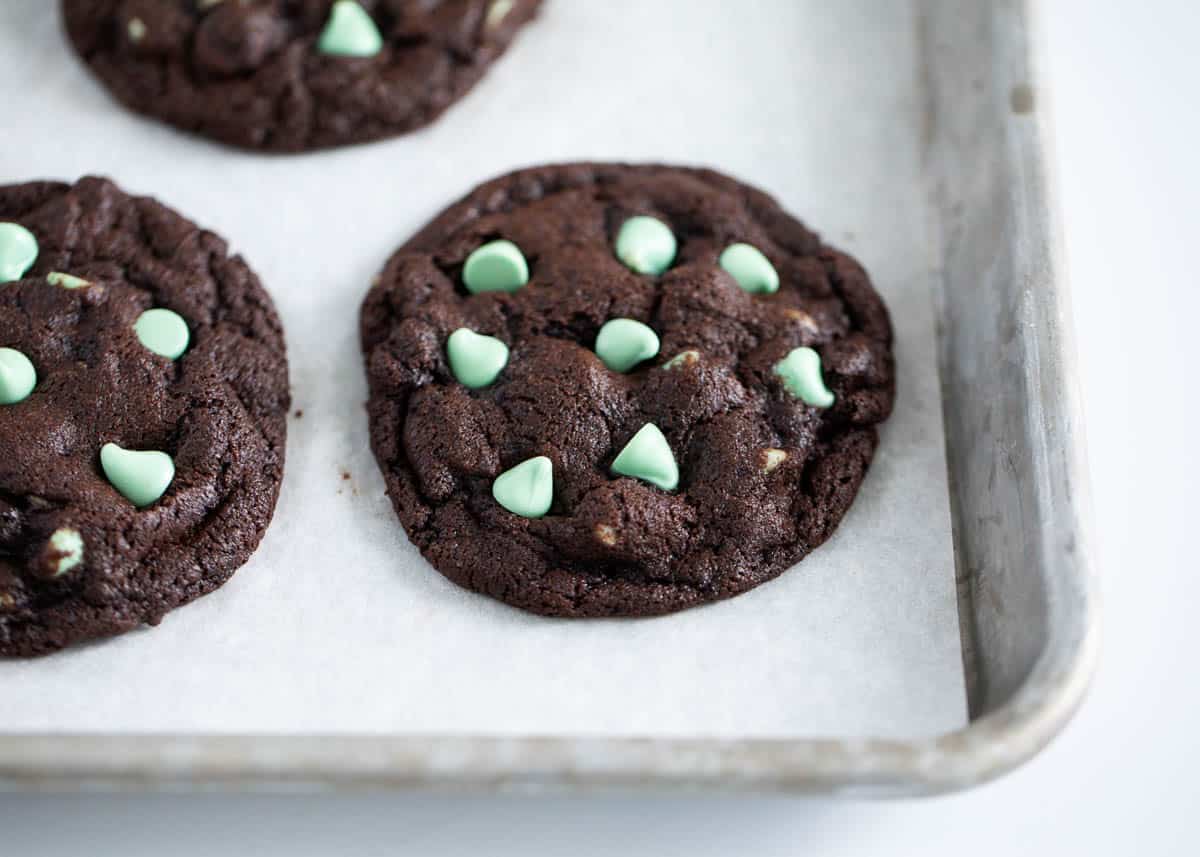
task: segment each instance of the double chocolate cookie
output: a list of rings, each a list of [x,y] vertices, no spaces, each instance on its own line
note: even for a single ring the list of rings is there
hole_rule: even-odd
[[[536,12],[541,0],[62,0],[66,29],[78,53],[118,99],[134,110],[235,146],[276,151],[298,151],[374,140],[412,130],[432,121],[474,85]]]
[[[283,333],[271,301],[243,259],[227,254],[225,242],[150,198],[128,196],[107,180],[87,177],[73,186],[48,181],[0,187],[0,656],[40,655],[76,642],[157,623],[167,611],[220,587],[254,550],[271,519],[282,477],[289,392]]]
[[[441,214],[391,258],[365,300],[360,327],[369,380],[371,440],[395,509],[411,540],[438,570],[460,585],[538,613],[567,616],[659,615],[738,594],[780,574],[828,538],[852,502],[877,446],[877,427],[893,408],[894,376],[889,315],[860,264],[830,247],[765,194],[712,171],[658,166],[575,164],[523,170],[486,183]]]

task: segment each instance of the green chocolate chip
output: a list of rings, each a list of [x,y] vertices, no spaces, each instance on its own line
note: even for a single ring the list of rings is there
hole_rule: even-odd
[[[136,43],[142,41],[145,37],[147,33],[147,25],[139,18],[136,17],[129,20],[127,26],[127,32],[130,40]]]
[[[39,250],[37,240],[31,232],[19,224],[3,221],[0,225],[0,283],[6,283],[20,279],[36,261]]]
[[[175,470],[171,457],[162,451],[140,451],[126,450],[114,443],[107,443],[102,447],[100,455],[102,469],[109,483],[138,508],[150,506],[161,497],[174,478]]]
[[[662,365],[662,369],[669,370],[689,366],[695,363],[700,359],[700,355],[699,351],[693,350],[686,350],[676,355]]]
[[[47,282],[51,285],[68,289],[77,289],[87,287],[91,285],[90,281],[62,272],[50,272],[46,277]]]
[[[84,556],[84,544],[81,534],[73,528],[58,528],[51,536],[49,540],[50,562],[50,569],[55,577],[65,574],[80,565]]]
[[[506,510],[526,518],[540,518],[549,511],[553,497],[553,468],[551,460],[543,455],[528,459],[503,473],[494,480],[492,488],[493,497]]]
[[[668,226],[655,218],[647,216],[634,216],[625,221],[619,230],[616,242],[616,256],[628,267],[641,274],[660,275],[669,268],[676,256],[677,244],[675,237]]]
[[[179,314],[167,309],[156,308],[144,311],[135,323],[135,331],[142,345],[154,353],[172,360],[178,359],[187,349],[190,336],[187,324]]]
[[[668,491],[674,490],[678,486],[679,476],[677,464],[670,447],[660,429],[652,423],[646,423],[633,437],[620,452],[611,466],[612,472],[642,480]]]
[[[320,53],[337,56],[352,57],[371,57],[379,53],[383,46],[383,39],[377,26],[365,9],[356,0],[335,0],[327,23],[319,37],[317,47]]]
[[[743,243],[735,243],[727,247],[722,253],[719,260],[720,267],[732,275],[742,289],[751,293],[775,293],[779,287],[779,276],[772,264],[761,251],[751,245]]]
[[[494,337],[478,334],[466,328],[459,328],[448,337],[446,349],[451,370],[459,382],[471,389],[483,388],[493,383],[507,364],[509,356],[509,350],[505,343]]]
[[[595,344],[595,352],[610,370],[622,373],[626,372],[642,361],[658,355],[660,344],[659,339],[655,331],[643,323],[630,319],[614,319],[605,323],[598,333]]]
[[[783,359],[774,365],[773,372],[781,378],[786,391],[809,405],[822,408],[829,408],[834,402],[835,396],[826,386],[822,377],[820,355],[810,347],[799,347],[794,349]]]
[[[529,273],[527,262],[520,249],[511,241],[500,239],[484,244],[471,253],[465,263],[462,274],[464,283],[468,290],[474,294],[495,291],[514,292],[528,283]]]
[[[16,404],[25,400],[31,393],[36,385],[37,377],[33,364],[22,352],[9,348],[0,348],[0,405]]]

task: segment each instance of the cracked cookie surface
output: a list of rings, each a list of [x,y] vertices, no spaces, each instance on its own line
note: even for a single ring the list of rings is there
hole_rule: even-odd
[[[335,0],[62,0],[63,17],[72,44],[96,76],[130,109],[238,147],[284,152],[317,149],[379,139],[413,130],[434,120],[482,77],[526,23],[534,17],[541,0],[360,0],[359,4],[377,31],[383,47],[369,56],[330,55],[319,48],[323,31],[329,24]]]
[[[889,315],[861,265],[827,245],[763,193],[713,171],[663,166],[584,163],[526,169],[485,183],[437,217],[388,261],[362,306],[361,335],[369,380],[371,439],[392,503],[409,536],[435,568],[457,583],[533,612],[559,616],[655,615],[735,595],[782,573],[829,537],[854,498],[877,445],[877,425],[888,417],[895,396]],[[539,455],[553,465],[553,504],[543,517],[523,517],[499,505],[491,489],[498,475]],[[654,217],[672,231],[679,248],[666,271],[641,275],[620,261],[614,247],[623,223],[638,215]],[[463,327],[504,342],[510,355],[495,381],[477,390],[458,382],[445,354],[448,336]],[[647,422],[660,428],[679,467],[674,491],[612,472],[613,460]],[[528,282],[514,291],[471,292],[463,285],[463,267],[473,251],[500,240],[512,242],[528,260]],[[616,317],[647,324],[662,342],[657,354],[624,372],[612,371],[593,350],[600,327]],[[791,393],[774,367],[800,347],[817,352],[834,403],[814,408]],[[741,242],[758,249],[778,274],[777,292],[753,293],[720,265],[723,250]]]
[[[165,613],[220,586],[253,552],[272,517],[282,475],[289,394],[283,331],[270,299],[242,257],[228,255],[225,242],[150,198],[129,196],[104,179],[84,178],[74,185],[38,182],[0,187],[0,221],[19,225],[37,238],[37,259],[18,279],[0,285],[0,345],[26,354],[36,370],[36,385],[24,401],[0,406],[0,656],[40,655],[86,639],[122,633],[144,623],[157,624]],[[136,505],[116,487],[124,481],[144,489],[138,463],[120,474],[105,468],[100,451],[107,445],[164,452],[173,463],[168,486]],[[188,325],[186,350],[177,358],[151,350],[155,343],[137,323],[150,310],[178,315]]]

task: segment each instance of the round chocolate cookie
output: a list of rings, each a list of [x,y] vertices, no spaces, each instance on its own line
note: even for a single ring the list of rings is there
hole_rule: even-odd
[[[524,170],[485,183],[436,218],[391,258],[365,300],[360,327],[369,380],[372,445],[397,514],[411,538],[435,567],[454,582],[533,612],[565,616],[652,615],[739,594],[783,572],[828,538],[851,504],[877,445],[877,429],[893,408],[894,374],[889,316],[860,264],[824,243],[765,194],[713,171],[662,166],[574,164]]]
[[[66,29],[78,53],[116,96],[131,109],[235,146],[276,151],[299,151],[375,140],[409,131],[433,121],[481,78],[490,64],[501,55],[521,27],[533,18],[542,0],[62,0]]]
[[[220,586],[252,554],[272,517],[283,469],[289,391],[283,332],[270,299],[241,257],[227,255],[225,242],[150,198],[128,196],[107,180],[86,177],[73,186],[50,181],[0,187],[0,656],[29,656],[160,621],[165,613]]]

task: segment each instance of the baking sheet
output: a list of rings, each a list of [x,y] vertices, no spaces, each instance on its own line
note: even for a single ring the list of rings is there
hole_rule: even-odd
[[[906,2],[780,0],[733,4],[719,0],[555,0],[472,95],[426,132],[371,146],[301,157],[252,156],[193,139],[120,111],[71,57],[46,0],[6,0],[0,7],[0,76],[6,128],[0,139],[0,181],[106,173],[131,191],[150,193],[230,239],[272,290],[287,329],[295,404],[304,417],[291,419],[286,477],[275,521],[256,555],[222,590],[168,616],[161,626],[38,661],[0,663],[0,732],[642,735],[747,737],[846,736],[915,737],[945,732],[966,722],[919,151],[921,115],[914,9]],[[438,210],[482,179],[524,164],[586,158],[709,164],[763,187],[866,263],[894,314],[900,372],[897,409],[863,490],[835,537],[793,572],[731,601],[653,620],[574,622],[533,617],[454,587],[426,565],[395,521],[367,443],[364,382],[356,335],[358,304],[374,272],[393,249]]]

